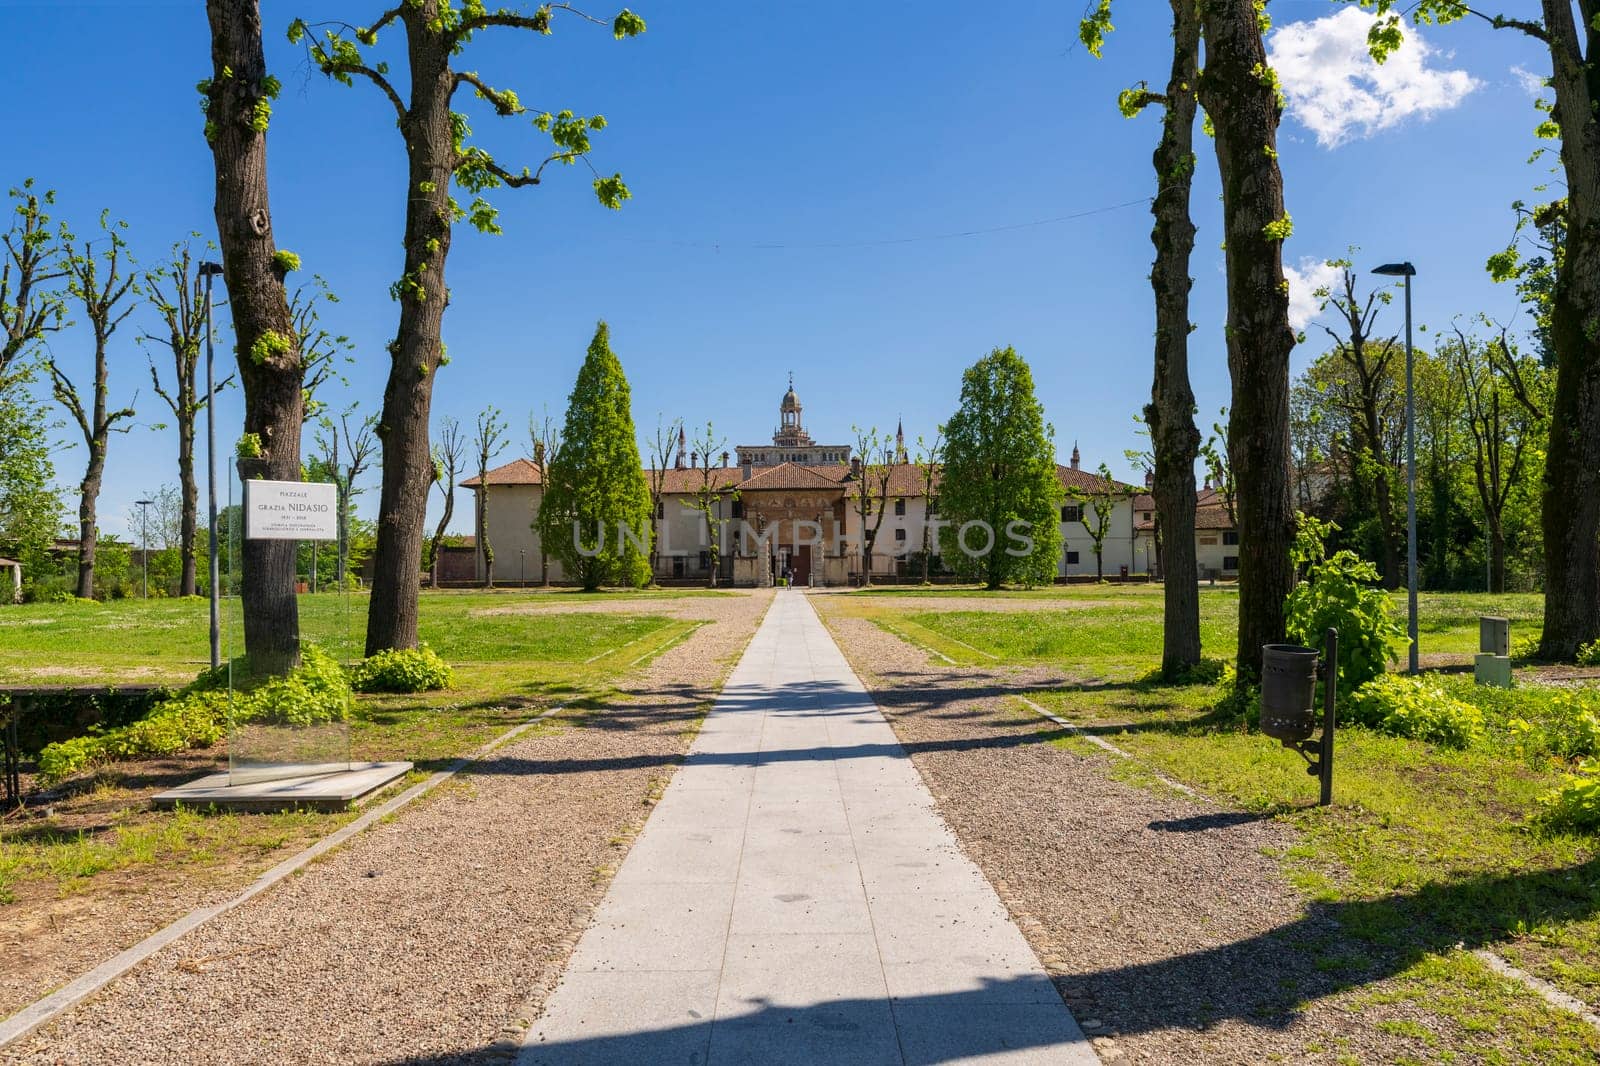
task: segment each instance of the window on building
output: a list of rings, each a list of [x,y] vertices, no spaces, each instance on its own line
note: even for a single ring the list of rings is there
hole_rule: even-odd
[[[1237,571],[1239,567],[1239,560],[1238,556],[1225,556],[1223,560],[1223,569],[1226,571]]]
[[[1152,512],[1146,511],[1141,513],[1142,521],[1148,522],[1152,520]]]
[[[734,500],[732,504],[732,517],[736,519],[742,519],[744,516],[744,506],[742,500]]]
[[[928,500],[927,509],[927,513],[930,515],[937,513],[938,509],[938,501],[937,497],[933,497]]]
[[[1081,521],[1082,513],[1081,506],[1076,504],[1068,504],[1061,507],[1061,520],[1064,522],[1074,522]]]
[[[894,531],[895,536],[894,539],[898,542],[906,542],[906,530],[902,527],[897,527]]]
[[[1222,538],[1223,545],[1235,546],[1239,544],[1239,537],[1237,531],[1231,530],[1223,531]]]
[[[1073,550],[1066,551],[1066,563],[1069,565],[1075,565],[1079,563],[1080,559],[1080,552]]]
[[[895,501],[894,510],[895,516],[904,516],[906,513],[906,502],[904,498],[898,498]]]
[[[709,551],[701,551],[699,554],[699,565],[701,570],[709,570],[710,566],[710,555]]]

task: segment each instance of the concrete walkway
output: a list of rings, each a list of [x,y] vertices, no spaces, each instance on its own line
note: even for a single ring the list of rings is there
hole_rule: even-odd
[[[983,875],[959,851],[914,766],[802,592],[781,591],[671,784],[629,853],[522,1051],[522,1064],[772,1064],[1095,1063],[1091,1048]]]

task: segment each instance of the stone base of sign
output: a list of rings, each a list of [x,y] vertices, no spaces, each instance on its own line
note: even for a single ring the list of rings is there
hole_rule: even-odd
[[[338,811],[359,805],[383,787],[408,773],[414,767],[410,761],[353,763],[347,771],[230,786],[228,772],[213,774],[154,796],[152,802],[157,809],[215,807],[220,809],[261,811],[300,808]]]
[[[1477,684],[1508,689],[1512,687],[1512,670],[1509,656],[1481,653],[1475,656],[1475,677]]]

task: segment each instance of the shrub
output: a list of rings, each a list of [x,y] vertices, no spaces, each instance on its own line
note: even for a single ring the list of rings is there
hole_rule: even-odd
[[[425,643],[416,649],[382,651],[366,659],[352,670],[351,683],[357,692],[411,693],[448,688],[454,683],[452,668]]]
[[[46,782],[53,782],[105,762],[174,753],[196,747],[208,747],[224,737],[231,722],[266,722],[301,726],[325,721],[342,721],[348,717],[350,687],[341,667],[331,656],[312,645],[302,649],[301,664],[288,675],[267,681],[252,689],[233,693],[218,685],[218,674],[206,669],[184,693],[163,702],[139,720],[117,729],[94,732],[43,748],[38,758],[39,776]]]
[[[1585,831],[1600,827],[1600,763],[1586,761],[1579,766],[1576,772],[1565,774],[1561,784],[1540,796],[1536,802],[1535,822],[1551,829]]]
[[[1576,660],[1579,665],[1592,666],[1600,666],[1600,638],[1579,648],[1577,653]]]
[[[143,718],[120,728],[89,734],[46,746],[37,757],[39,776],[46,782],[57,781],[95,765],[114,760],[170,754],[196,747],[207,747],[221,739],[227,731],[229,700],[226,691],[189,692],[165,701]]]
[[[1484,719],[1478,708],[1452,697],[1436,685],[1421,678],[1399,675],[1384,675],[1367,682],[1355,691],[1345,706],[1345,718],[1384,733],[1432,742],[1444,747],[1459,749],[1467,747],[1483,735]]]
[[[1519,716],[1509,719],[1508,726],[1525,756],[1535,757],[1547,755],[1568,761],[1600,754],[1600,692],[1585,690],[1562,690],[1548,697],[1533,720]]]
[[[1405,628],[1392,614],[1389,597],[1376,585],[1379,576],[1374,565],[1345,549],[1325,559],[1320,535],[1333,526],[1302,516],[1295,552],[1296,561],[1307,566],[1307,578],[1299,583],[1285,601],[1286,629],[1290,639],[1308,647],[1321,648],[1327,628],[1336,628],[1339,634],[1338,657],[1340,689],[1347,693],[1384,674],[1387,663],[1396,659],[1396,648],[1404,644]]]

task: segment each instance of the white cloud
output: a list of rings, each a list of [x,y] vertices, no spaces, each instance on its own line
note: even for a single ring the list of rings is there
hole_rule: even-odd
[[[1291,327],[1298,332],[1302,330],[1320,314],[1323,298],[1316,295],[1318,290],[1330,287],[1341,278],[1340,269],[1322,260],[1308,257],[1302,259],[1297,267],[1285,263],[1284,272],[1289,284],[1289,315]]]
[[[1543,93],[1546,87],[1546,81],[1545,76],[1532,72],[1519,65],[1515,65],[1509,69],[1523,90],[1531,96],[1538,97]]]
[[[1368,53],[1367,34],[1376,16],[1353,6],[1319,19],[1284,24],[1269,37],[1269,57],[1287,97],[1289,114],[1311,131],[1324,148],[1334,148],[1354,138],[1369,137],[1413,117],[1426,118],[1457,106],[1482,83],[1463,70],[1432,69],[1430,62],[1446,57],[1429,45],[1413,27],[1407,27],[1405,43],[1380,66]]]

